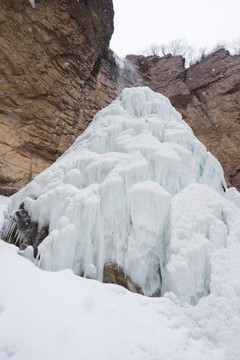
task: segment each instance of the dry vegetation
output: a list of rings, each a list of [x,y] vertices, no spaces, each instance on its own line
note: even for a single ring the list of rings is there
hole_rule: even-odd
[[[189,45],[187,41],[183,39],[176,39],[167,44],[161,44],[153,43],[149,48],[145,50],[145,54],[149,56],[165,56],[169,54],[176,56],[180,55],[184,57],[186,61],[185,65],[188,67],[197,63],[208,55],[215,52],[220,49],[224,49],[229,50],[232,55],[240,54],[240,37],[239,39],[230,44],[226,44],[221,42],[217,43],[215,47],[211,50],[207,52],[207,47],[203,47],[196,49],[193,45]]]

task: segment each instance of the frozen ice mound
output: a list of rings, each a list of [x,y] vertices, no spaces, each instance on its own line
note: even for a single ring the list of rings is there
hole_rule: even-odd
[[[186,124],[167,98],[145,87],[124,89],[115,101],[96,115],[88,128],[56,162],[19,192],[11,197],[10,211],[16,210],[22,202],[32,221],[37,222],[40,228],[49,225],[49,234],[38,248],[37,265],[43,269],[55,271],[70,268],[77,274],[101,280],[105,262],[117,263],[131,279],[142,288],[144,295],[159,296],[166,291],[174,291],[182,302],[196,303],[200,297],[208,294],[210,290],[210,281],[211,263],[209,247],[227,246],[229,227],[224,210],[221,214],[218,207],[209,215],[207,209],[200,218],[202,209],[198,202],[202,204],[201,193],[206,194],[202,187],[187,188],[191,184],[203,184],[221,199],[230,204],[222,195],[226,186],[221,165],[195,137],[190,127]],[[194,225],[189,224],[188,215],[194,216],[196,211],[199,216],[194,217]],[[191,207],[190,194],[197,208]]]
[[[213,286],[212,281],[215,277],[215,283],[224,281],[223,276],[219,274],[225,270],[216,269],[220,266],[216,260],[219,255],[224,254],[223,251],[230,247],[235,243],[239,243],[240,235],[240,212],[237,207],[222,196],[205,185],[196,184],[192,184],[173,197],[172,201],[171,232],[171,242],[168,253],[168,261],[163,286],[165,291],[170,291],[174,292],[184,305],[185,302],[195,305],[201,297],[208,295],[212,290]]]

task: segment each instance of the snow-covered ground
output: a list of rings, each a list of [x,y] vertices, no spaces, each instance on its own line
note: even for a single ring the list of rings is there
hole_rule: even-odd
[[[0,240],[0,360],[12,358],[17,360],[102,359],[209,360],[239,360],[240,354],[240,195],[235,189],[223,190],[226,186],[220,164],[195,137],[190,129],[166,98],[146,88],[124,89],[120,97],[109,106],[98,113],[89,127],[57,162],[37,177],[24,189],[7,200],[0,197],[0,228],[3,221],[3,210],[6,216],[23,202],[33,221],[37,221],[41,227],[49,224],[49,235],[39,247],[39,256],[34,265],[15,247]],[[163,296],[159,297],[149,297],[131,293],[119,286],[105,284],[76,276],[81,274],[101,280],[103,264],[108,261],[116,262],[143,290],[146,295]]]
[[[240,358],[240,243],[234,243],[229,249],[219,252],[215,257],[213,281],[219,286],[207,297],[203,297],[196,306],[186,305],[182,307],[173,292],[159,298],[151,298],[131,293],[119,286],[105,284],[76,276],[69,269],[58,272],[47,272],[39,269],[26,259],[18,255],[15,247],[0,241],[0,360],[31,360],[87,360],[124,359],[145,360],[236,360]]]

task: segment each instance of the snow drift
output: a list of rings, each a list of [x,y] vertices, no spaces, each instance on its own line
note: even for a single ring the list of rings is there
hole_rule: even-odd
[[[185,124],[166,98],[146,88],[124,89],[119,98],[97,115],[87,130],[61,158],[20,192],[8,199],[0,197],[0,227],[11,235],[14,227],[12,221],[23,202],[26,222],[37,221],[39,230],[49,225],[49,234],[38,248],[38,258],[34,259],[31,247],[22,252],[16,247],[0,240],[0,359],[38,360],[81,359],[183,360],[235,360],[240,358],[240,194],[233,188],[227,190],[220,164],[194,136],[190,128]],[[146,295],[162,296],[154,298],[131,293],[122,287],[99,282],[74,275],[70,269],[54,272],[43,271],[23,257],[29,257],[39,267],[46,270],[58,270],[70,268],[77,274],[101,280],[104,262],[116,262],[141,287]],[[17,234],[19,241],[26,241],[24,233],[20,227]]]
[[[9,212],[16,210],[22,202],[32,220],[38,223],[40,229],[49,225],[49,234],[39,246],[36,264],[43,269],[54,271],[70,268],[76,274],[102,281],[103,267],[106,262],[117,263],[132,280],[141,287],[145,295],[160,296],[166,291],[173,291],[184,305],[185,301],[195,305],[201,297],[209,294],[211,290],[212,257],[216,250],[226,248],[231,241],[235,241],[240,229],[236,226],[239,213],[234,205],[223,197],[226,186],[222,169],[219,163],[194,136],[189,126],[182,120],[181,116],[171,105],[167,98],[145,87],[125,89],[117,100],[97,114],[88,128],[75,142],[71,148],[48,169],[37,177],[21,191],[12,197],[9,204]]]

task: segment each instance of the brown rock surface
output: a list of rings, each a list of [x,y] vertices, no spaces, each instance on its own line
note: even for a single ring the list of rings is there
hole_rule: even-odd
[[[113,9],[111,0],[88,0],[79,2],[74,0],[37,0],[34,9],[28,0],[1,0],[0,7],[0,153],[0,194],[12,193],[18,190],[31,180],[34,176],[46,168],[73,143],[74,139],[86,128],[92,117],[101,107],[97,102],[102,95],[96,92],[97,84],[97,77],[103,60],[108,57],[108,46],[113,30]],[[110,92],[107,84],[103,92],[107,97]]]
[[[127,56],[128,61],[132,63],[136,69],[138,73],[142,78],[145,85],[147,85],[155,91],[161,93],[170,98],[173,106],[178,107],[184,107],[188,104],[190,97],[190,93],[188,88],[184,81],[185,79],[186,70],[184,66],[185,60],[182,56],[171,56],[170,54],[164,57],[152,56],[146,57],[133,55]]]
[[[136,293],[143,294],[143,293],[140,287],[139,287],[131,281],[129,277],[126,276],[121,268],[116,264],[109,262],[104,265],[103,279],[103,283],[108,283],[120,285],[124,287],[130,291]]]
[[[113,9],[111,0],[86,0],[82,1],[70,0],[36,0],[36,5],[33,9],[28,0],[1,0],[0,5],[0,194],[10,194],[16,192],[47,167],[72,144],[75,139],[87,126],[96,112],[107,105],[118,96],[122,88],[129,86],[147,85],[151,88],[169,97],[172,103],[182,114],[184,118],[193,129],[194,133],[221,162],[225,171],[228,183],[240,188],[240,158],[239,154],[240,144],[240,56],[230,56],[226,50],[220,50],[188,69],[184,69],[184,57],[167,55],[163,57],[128,56],[124,69],[118,67],[112,54],[108,47],[113,30]]]
[[[220,50],[205,59],[198,64],[187,71],[186,83],[191,93],[191,101],[187,107],[185,115],[187,121],[192,128],[195,134],[206,146],[221,163],[224,169],[228,182],[240,190],[240,56],[230,56],[228,52],[224,50]]]
[[[195,134],[221,163],[224,169],[228,184],[237,187],[240,191],[240,55],[231,56],[226,50],[222,49],[210,55],[198,63],[188,69],[184,68],[184,59],[180,56],[172,57],[171,55],[160,58],[155,56],[143,57],[145,56],[129,56],[128,60],[132,62],[138,72],[142,76],[144,83],[154,90],[159,92],[169,97],[172,103],[182,114],[184,119],[192,128]]]

